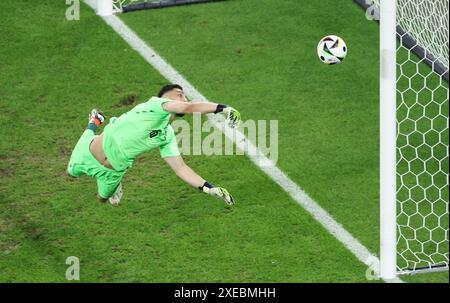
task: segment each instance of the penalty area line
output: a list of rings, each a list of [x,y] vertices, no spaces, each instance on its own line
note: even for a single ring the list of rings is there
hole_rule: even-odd
[[[379,263],[378,258],[373,254],[352,235],[325,210],[309,196],[293,181],[269,159],[251,142],[239,131],[234,131],[228,128],[223,129],[213,115],[209,114],[208,117],[214,126],[223,131],[226,136],[241,150],[247,150],[246,154],[253,163],[264,172],[267,176],[281,187],[286,192],[318,222],[350,251],[360,261],[368,266],[373,266],[374,260]],[[105,22],[152,66],[164,77],[172,83],[177,83],[183,87],[186,94],[192,98],[203,100],[208,100],[177,71],[156,52],[150,45],[145,42],[119,18],[114,15],[109,16],[100,16]],[[84,0],[95,11],[96,7],[95,0]],[[401,283],[402,279],[396,278],[384,281],[388,282]]]

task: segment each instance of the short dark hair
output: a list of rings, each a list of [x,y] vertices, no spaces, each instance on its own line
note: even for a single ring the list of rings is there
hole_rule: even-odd
[[[180,85],[176,84],[169,84],[162,87],[158,94],[158,97],[162,97],[165,93],[172,90],[176,88],[183,90],[183,89]]]

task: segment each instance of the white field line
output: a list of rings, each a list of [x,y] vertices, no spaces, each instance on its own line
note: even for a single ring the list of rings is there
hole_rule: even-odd
[[[247,150],[247,155],[253,163],[257,166],[285,191],[300,205],[307,211],[328,231],[336,238],[362,262],[368,266],[373,265],[374,259],[378,262],[377,258],[326,211],[322,208],[311,198],[306,193],[269,159],[239,131],[233,131],[228,128],[223,128],[221,123],[211,114],[208,117],[214,126],[223,131],[228,138],[233,141],[240,150]],[[176,83],[182,86],[186,94],[194,99],[207,101],[207,98],[204,96],[154,50],[147,44],[119,18],[114,16],[100,16],[104,21],[150,64],[172,83]],[[88,5],[95,10],[95,0],[84,0]],[[394,283],[404,282],[398,278],[384,281]]]

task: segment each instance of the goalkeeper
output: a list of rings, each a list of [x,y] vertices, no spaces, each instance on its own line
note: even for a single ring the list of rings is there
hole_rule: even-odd
[[[205,102],[189,103],[181,86],[174,84],[163,86],[157,97],[153,97],[148,101],[138,105],[126,113],[117,118],[113,116],[100,135],[95,135],[96,130],[105,120],[105,116],[96,109],[92,110],[87,128],[81,136],[72,153],[67,170],[70,176],[77,177],[84,175],[93,176],[97,179],[98,197],[101,202],[109,201],[112,205],[118,205],[122,197],[122,179],[127,170],[131,167],[136,157],[145,152],[159,147],[160,155],[178,176],[187,183],[205,193],[221,199],[230,205],[234,204],[234,200],[227,190],[221,187],[217,187],[206,181],[184,163],[177,146],[175,133],[169,123],[177,117],[197,112],[204,114],[210,113],[225,114],[227,123],[231,127],[236,127],[240,119],[239,112],[228,105]]]

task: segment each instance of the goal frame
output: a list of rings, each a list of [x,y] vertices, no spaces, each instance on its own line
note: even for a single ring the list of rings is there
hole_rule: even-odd
[[[380,276],[384,279],[394,279],[397,274],[397,226],[396,171],[397,162],[396,155],[396,142],[397,126],[396,115],[397,93],[396,85],[397,77],[396,65],[397,57],[396,16],[397,0],[381,0],[380,5]]]
[[[397,34],[406,34],[397,24],[397,0],[381,0],[379,9],[380,35],[380,148],[380,265],[379,269],[380,277],[387,280],[396,278],[400,274],[397,270],[397,158],[397,53]],[[448,69],[434,59],[431,54],[427,54],[415,41],[411,42],[411,37],[407,37],[405,47],[416,54],[448,83]],[[449,270],[448,266],[439,265],[435,267],[417,268],[412,271],[402,271],[401,274],[411,274],[442,271]],[[362,2],[357,0],[358,4]]]

